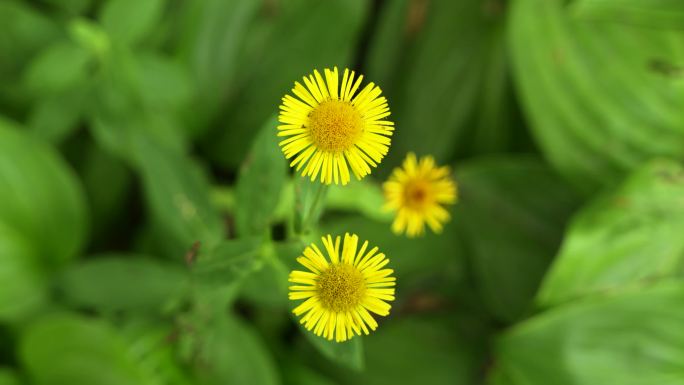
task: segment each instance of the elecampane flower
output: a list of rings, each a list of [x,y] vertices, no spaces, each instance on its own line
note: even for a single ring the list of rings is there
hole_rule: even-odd
[[[316,335],[340,342],[350,339],[355,335],[369,334],[369,330],[375,330],[378,325],[371,313],[383,316],[388,315],[391,305],[386,302],[394,300],[396,278],[392,277],[393,270],[384,267],[390,262],[383,253],[378,253],[377,246],[369,250],[367,241],[357,250],[359,236],[345,234],[343,246],[340,245],[340,236],[336,237],[334,243],[332,236],[323,237],[322,241],[328,257],[314,244],[309,245],[297,260],[307,271],[292,270],[288,280],[296,285],[289,287],[289,300],[305,300],[293,310],[294,314],[302,317],[300,321],[308,330],[312,330]]]
[[[285,95],[280,106],[278,136],[287,137],[279,143],[287,159],[292,159],[290,166],[301,172],[302,176],[309,176],[313,182],[320,173],[320,182],[327,184],[347,184],[350,179],[349,168],[356,178],[360,179],[369,174],[372,167],[376,167],[387,153],[394,128],[394,122],[385,120],[390,114],[386,98],[381,96],[381,89],[371,82],[358,92],[364,75],[356,77],[355,72],[345,69],[340,84],[338,71],[336,67],[332,70],[324,69],[325,80],[316,69],[313,74],[303,78],[304,85],[296,81],[292,92],[295,96]]]
[[[386,203],[386,208],[397,213],[391,229],[396,233],[406,233],[409,238],[424,234],[425,223],[435,232],[440,233],[444,223],[448,221],[450,216],[444,205],[453,204],[457,201],[457,184],[449,177],[450,171],[448,167],[436,167],[434,158],[430,156],[422,157],[419,162],[414,153],[409,153],[403,163],[403,167],[395,169],[389,179],[383,186]]]

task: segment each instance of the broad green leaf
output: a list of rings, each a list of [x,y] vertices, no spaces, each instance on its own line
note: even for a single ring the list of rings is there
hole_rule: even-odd
[[[35,102],[27,122],[28,128],[39,137],[49,142],[58,144],[62,142],[78,128],[78,124],[84,113],[84,109],[83,105],[86,101],[87,95],[86,91],[81,87],[76,87],[54,95],[46,95]]]
[[[39,256],[45,263],[53,266],[61,264],[76,256],[84,244],[87,226],[85,199],[80,185],[69,167],[51,147],[29,136],[18,127],[0,118],[0,183],[3,187],[0,191],[0,222],[12,227],[14,231],[28,241],[35,255]]]
[[[251,47],[261,47],[259,31],[254,28],[254,22],[264,4],[258,0],[227,1],[221,0],[203,0],[183,3],[183,20],[179,34],[179,53],[182,60],[190,70],[196,82],[197,93],[187,120],[195,131],[205,132],[210,124],[214,124],[218,114],[224,109],[227,102],[243,82],[239,76],[238,65],[241,57],[254,65],[253,55],[248,52]],[[269,112],[261,121],[255,123],[255,127],[260,124],[273,112]],[[265,22],[270,22],[270,17],[266,17]]]
[[[422,154],[431,154],[443,161],[451,158],[455,151],[499,151],[510,146],[514,138],[511,128],[514,121],[512,114],[513,109],[503,33],[504,12],[496,2],[483,3],[478,1],[439,1],[421,2],[406,0],[386,2],[380,17],[378,29],[370,45],[367,63],[367,78],[382,87],[388,99],[392,115],[388,118],[397,122],[390,153],[384,165],[398,164],[409,150]],[[379,173],[388,175],[392,168],[380,168]]]
[[[515,320],[525,314],[529,307],[545,272],[560,245],[565,223],[578,203],[578,198],[567,184],[541,161],[532,157],[497,156],[469,161],[456,167],[460,199],[454,210],[454,221],[465,246],[470,265],[476,278],[476,283],[486,307],[496,316],[507,321]]]
[[[368,177],[360,181],[353,181],[346,186],[331,185],[328,191],[325,204],[325,209],[332,211],[344,211],[357,212],[373,220],[384,222],[392,221],[392,213],[384,209],[385,202],[381,185],[372,181]]]
[[[138,368],[149,378],[153,384],[186,385],[192,385],[196,384],[185,367],[178,362],[177,346],[179,330],[160,323],[137,319],[132,319],[118,329],[122,337],[126,341],[128,355],[136,363]]]
[[[8,368],[6,368],[0,367],[0,385],[20,385],[21,383],[19,379],[14,371]]]
[[[367,360],[365,369],[362,373],[347,372],[342,375],[342,384],[404,384],[408,385],[431,384],[438,385],[474,383],[483,360],[482,349],[474,349],[467,344],[468,339],[463,337],[451,321],[451,317],[408,316],[404,318],[393,317],[382,323],[375,332],[363,338]]]
[[[152,222],[167,246],[165,251],[179,260],[195,242],[200,242],[202,247],[212,249],[224,236],[224,227],[218,212],[210,203],[209,184],[206,176],[192,160],[164,148],[148,140],[141,140],[136,143],[135,151],[137,162],[137,167],[143,182],[147,207],[150,212]]]
[[[199,343],[195,365],[195,372],[201,383],[206,385],[247,384],[275,385],[280,383],[279,375],[274,361],[256,331],[248,324],[228,314],[221,314],[204,330],[199,331]]]
[[[196,283],[204,286],[213,287],[229,286],[241,282],[246,277],[258,270],[263,266],[263,262],[261,258],[261,241],[256,238],[245,238],[243,239],[227,240],[220,243],[212,249],[201,249],[195,258],[191,261],[192,267],[193,278]]]
[[[94,56],[104,60],[105,55],[111,50],[111,43],[110,38],[106,31],[100,25],[95,23],[88,19],[80,18],[76,18],[68,24],[69,36],[82,47],[88,51]]]
[[[253,142],[252,147],[240,170],[235,190],[236,207],[235,218],[238,235],[245,236],[263,234],[271,224],[274,212],[278,204],[281,193],[287,178],[285,159],[277,144],[279,140],[273,128],[277,123],[275,118],[270,118],[263,126]]]
[[[336,66],[343,67],[351,62],[356,45],[356,41],[366,18],[367,2],[363,0],[332,0],[325,3],[315,0],[295,0],[281,3],[273,12],[263,12],[248,36],[257,41],[250,41],[250,52],[239,57],[240,83],[231,104],[216,122],[216,131],[209,135],[206,146],[210,156],[222,165],[236,167],[244,158],[248,149],[244,144],[250,142],[257,132],[253,127],[258,127],[276,111],[284,95],[289,92],[295,81],[301,81],[302,76],[311,73],[313,69]]]
[[[514,66],[514,72],[523,108],[531,124],[532,132],[543,153],[556,168],[582,191],[592,192],[603,186],[613,185],[628,172],[654,156],[684,157],[684,147],[680,145],[684,138],[684,116],[681,112],[684,89],[671,72],[684,60],[684,53],[680,48],[684,39],[684,33],[642,28],[636,26],[582,21],[574,18],[564,6],[565,0],[520,0],[512,3],[508,34]]]
[[[668,282],[640,290],[632,290],[603,297],[595,297],[559,307],[529,320],[506,333],[498,341],[496,351],[497,370],[504,372],[511,385],[545,384],[564,385],[585,385],[608,384],[639,385],[653,384],[684,385],[684,368],[682,364],[684,353],[684,330],[681,326],[684,321],[684,308],[680,305],[684,299],[684,287],[681,282]]]
[[[365,366],[363,338],[357,336],[343,343],[328,340],[322,337],[315,335],[312,331],[306,330],[306,328],[296,320],[299,330],[314,348],[325,357],[337,364],[356,371],[362,371]]]
[[[302,177],[295,174],[294,179],[295,204],[294,206],[294,231],[298,234],[305,234],[309,233],[319,220],[325,207],[327,192],[329,187],[323,184],[318,180],[312,181],[307,177]]]
[[[52,94],[68,90],[84,80],[87,75],[87,67],[91,59],[90,53],[75,43],[68,41],[59,41],[46,49],[28,65],[25,75],[25,85],[33,95],[38,96],[45,94]]]
[[[0,222],[0,282],[2,282],[2,290],[0,290],[0,321],[12,321],[19,322],[40,307],[47,298],[47,282],[38,265],[30,243],[20,237],[11,227]]]
[[[165,262],[161,262],[142,255],[126,255],[110,254],[96,257],[71,266],[66,270],[58,283],[58,287],[67,302],[76,306],[94,309],[103,312],[108,312],[122,310],[159,312],[174,301],[180,300],[188,288],[188,281],[189,275],[180,264],[174,265]]]
[[[3,82],[3,87],[0,88],[0,99],[4,102],[17,103],[21,102],[17,100],[18,82],[21,78],[20,74],[24,71],[29,61],[41,50],[59,37],[59,30],[56,21],[38,11],[27,2],[15,0],[0,1],[0,59],[0,78]]]
[[[61,11],[65,14],[69,16],[73,16],[81,14],[87,11],[92,4],[93,0],[42,0],[41,2],[48,4],[57,9]]]
[[[679,163],[663,160],[651,162],[633,173],[617,190],[598,198],[579,212],[574,218],[565,238],[562,248],[543,284],[537,300],[543,305],[549,306],[577,297],[604,291],[610,291],[637,284],[649,284],[658,279],[680,275],[684,264],[684,189],[684,169]]]
[[[166,0],[147,0],[143,1],[131,0],[108,0],[100,12],[99,19],[105,30],[109,33],[113,40],[125,45],[137,45],[146,37],[160,20],[166,5]]]
[[[678,0],[652,0],[648,1],[638,0],[575,0],[572,4],[572,11],[578,16],[585,19],[609,22],[615,22],[647,26],[648,27],[682,29],[684,28],[684,3]]]
[[[139,69],[138,81],[142,97],[146,105],[159,108],[178,108],[183,106],[190,101],[192,94],[192,85],[188,74],[185,68],[171,58],[157,54],[148,53],[139,54],[136,58]]]
[[[19,358],[32,384],[39,385],[67,385],[80,384],[103,385],[129,385],[134,384],[153,385],[137,366],[135,361],[130,357],[124,340],[107,324],[99,320],[68,314],[57,314],[45,317],[27,327],[20,341]]]
[[[248,277],[250,278],[245,280],[240,294],[251,302],[266,306],[277,308],[288,307],[291,303],[288,299],[288,288],[290,285],[288,278],[292,266],[286,262],[293,261],[295,256],[300,256],[304,248],[302,242],[295,241],[272,244],[270,247],[263,247],[262,250],[263,267]]]

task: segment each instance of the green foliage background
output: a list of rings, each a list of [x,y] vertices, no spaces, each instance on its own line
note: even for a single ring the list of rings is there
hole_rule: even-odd
[[[0,385],[447,384],[528,385],[684,385],[684,3],[679,0],[49,0],[1,0],[0,13]],[[302,75],[327,66],[353,67],[384,88],[397,128],[388,157],[367,180],[329,189],[321,211],[312,203],[320,186],[291,174],[277,145],[275,116],[280,99]],[[376,333],[341,344],[329,343],[297,327],[287,299],[287,275],[304,246],[322,234],[350,231],[380,247],[389,257],[398,279],[397,302]],[[411,240],[390,234],[379,185],[410,150],[453,166],[461,198],[444,233]]]

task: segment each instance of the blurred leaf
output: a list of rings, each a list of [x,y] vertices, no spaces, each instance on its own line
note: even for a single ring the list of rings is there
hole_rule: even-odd
[[[307,177],[301,177],[295,174],[294,179],[295,205],[294,208],[294,231],[298,234],[305,234],[312,230],[312,228],[319,220],[323,212],[325,205],[327,193],[329,186],[322,184],[318,180],[312,181]]]
[[[423,1],[400,0],[387,2],[381,14],[378,29],[371,43],[367,63],[369,81],[373,81],[382,87],[386,94],[393,114],[390,118],[398,123],[386,165],[398,164],[409,151],[434,155],[438,160],[445,161],[451,158],[457,148],[466,151],[499,151],[508,147],[515,137],[512,133],[512,103],[503,36],[504,6],[498,1],[451,1],[447,0]],[[379,171],[388,175],[391,167]]]
[[[200,242],[203,248],[212,249],[224,236],[223,224],[217,210],[210,205],[209,183],[205,175],[193,161],[146,140],[140,140],[136,145],[137,166],[142,178],[147,206],[150,211],[152,224],[159,230],[159,234],[167,245],[167,253],[180,259],[195,242]]]
[[[36,96],[44,94],[52,94],[67,90],[85,79],[87,66],[91,59],[89,52],[85,50],[78,45],[69,41],[60,41],[50,46],[31,62],[26,70],[25,77],[25,83],[30,92]]]
[[[356,45],[356,41],[365,20],[368,2],[364,0],[332,0],[322,3],[316,0],[297,0],[274,3],[263,12],[258,22],[263,29],[260,41],[251,43],[251,53],[239,56],[239,68],[242,75],[231,106],[217,121],[216,131],[207,136],[207,148],[210,156],[224,166],[237,166],[244,159],[247,149],[243,144],[250,142],[255,135],[254,127],[258,127],[277,111],[283,95],[291,89],[294,83],[313,70],[336,65],[342,67],[350,63]]]
[[[246,238],[244,239],[226,240],[207,252],[201,251],[192,265],[192,271],[194,280],[199,284],[211,287],[232,285],[262,267],[263,262],[261,259],[261,241],[256,238]]]
[[[19,352],[20,359],[29,377],[34,385],[67,385],[80,384],[103,385],[129,385],[134,384],[147,385],[151,383],[136,366],[135,362],[128,356],[124,342],[109,325],[97,320],[66,314],[46,316],[28,327],[21,340]]]
[[[53,95],[47,95],[41,98],[35,103],[28,119],[27,125],[33,133],[40,138],[52,143],[58,144],[62,142],[74,131],[78,128],[78,124],[83,115],[85,102],[87,97],[85,90],[78,87]]]
[[[11,227],[0,222],[0,282],[2,282],[2,290],[0,290],[0,321],[20,321],[40,307],[46,299],[47,286],[44,278],[33,254],[31,244],[20,237]]]
[[[185,367],[180,365],[177,359],[176,344],[178,331],[158,322],[141,321],[139,318],[128,321],[119,331],[127,343],[129,357],[135,362],[140,370],[145,372],[146,376],[151,379],[153,384],[186,385],[197,384],[190,377]]]
[[[362,371],[365,367],[364,351],[362,338],[357,336],[345,342],[341,343],[331,341],[316,335],[311,331],[307,330],[297,319],[296,321],[300,331],[305,337],[316,349],[320,353],[328,359],[340,365],[356,371]]]
[[[566,221],[579,202],[577,197],[565,182],[539,160],[531,157],[498,156],[469,162],[458,166],[456,178],[460,189],[460,200],[454,211],[454,220],[467,249],[467,254],[476,278],[476,284],[488,309],[498,317],[508,321],[517,319],[527,311],[546,270],[559,247]]]
[[[9,226],[28,241],[35,254],[48,264],[59,265],[75,257],[85,242],[87,225],[85,198],[78,181],[69,167],[52,148],[28,136],[17,127],[0,118],[0,185],[4,186],[0,191],[0,221]]]
[[[87,19],[81,18],[76,18],[69,23],[68,26],[70,37],[82,47],[91,53],[92,55],[103,59],[105,55],[109,52],[111,43],[106,31],[99,25]]]
[[[684,168],[678,163],[664,160],[651,162],[633,173],[617,191],[600,197],[582,210],[575,216],[566,236],[560,253],[545,280],[538,299],[542,305],[549,306],[577,297],[602,291],[609,291],[637,284],[649,284],[658,279],[681,274],[684,259]]]
[[[684,139],[684,116],[681,112],[684,89],[676,79],[684,54],[680,49],[684,34],[624,25],[594,23],[573,19],[564,7],[565,0],[521,0],[512,3],[509,34],[517,84],[524,109],[530,121],[535,139],[549,161],[581,190],[591,192],[603,186],[614,184],[627,172],[654,156],[684,157],[684,148],[680,144]],[[614,58],[620,58],[618,67]]]
[[[236,89],[239,81],[237,68],[240,57],[245,57],[251,64],[255,63],[245,51],[255,37],[252,25],[260,10],[265,4],[259,0],[228,1],[220,0],[204,0],[200,1],[187,2],[183,10],[184,22],[181,26],[179,50],[182,59],[190,69],[198,91],[189,118],[195,130],[207,128],[207,125],[214,123],[215,115],[224,108],[228,98]],[[255,127],[266,119],[268,115],[259,122],[255,123]]]
[[[498,341],[496,359],[498,368],[508,376],[512,385],[542,384],[567,385],[621,384],[626,385],[664,384],[673,385],[684,384],[682,361],[684,354],[684,330],[681,326],[684,321],[684,286],[679,282],[671,282],[643,290],[626,292],[606,297],[596,297],[557,308],[523,323],[502,336]]]
[[[108,254],[69,267],[59,281],[58,286],[67,301],[79,307],[91,308],[104,312],[123,310],[138,311],[160,311],[172,301],[178,301],[187,288],[189,275],[178,265],[172,265],[160,262],[141,255],[130,255]]]
[[[346,186],[332,185],[329,188],[326,199],[326,209],[332,210],[355,211],[362,214],[370,219],[382,222],[390,222],[393,217],[392,213],[383,209],[385,202],[381,186],[366,178],[360,181],[355,180]]]
[[[137,61],[139,68],[140,74],[138,78],[140,82],[139,86],[142,93],[142,97],[148,106],[178,108],[190,101],[192,89],[189,77],[185,69],[178,63],[167,57],[157,54],[145,53],[137,56]]]
[[[333,385],[337,384],[333,380],[328,378],[308,367],[303,365],[296,360],[292,360],[291,362],[287,362],[287,365],[283,365],[284,384],[289,385]]]
[[[684,3],[678,0],[653,0],[649,1],[637,0],[575,0],[572,4],[572,10],[579,17],[592,20],[616,22],[651,27],[680,29],[684,28]]]
[[[53,41],[59,38],[59,29],[55,21],[37,11],[28,2],[5,0],[0,3],[0,78],[3,82],[3,87],[0,88],[0,97],[10,103],[18,103],[17,96],[17,82],[21,79],[20,74],[26,67],[29,60],[41,49]]]
[[[214,319],[214,323],[200,334],[201,342],[198,359],[196,366],[196,374],[202,384],[209,385],[242,384],[274,385],[280,383],[279,375],[275,364],[266,348],[256,332],[246,323],[232,316],[224,314]]]
[[[0,367],[0,385],[20,385],[21,383],[13,370],[6,368]]]
[[[109,33],[113,40],[125,45],[135,45],[141,42],[160,20],[162,16],[166,4],[165,0],[147,0],[143,1],[131,0],[108,0],[100,12],[99,19],[105,30]]]
[[[474,384],[483,358],[481,352],[469,346],[447,317],[410,316],[405,318],[392,317],[379,326],[378,330],[363,338],[367,353],[367,362],[365,371],[360,373],[346,372],[342,383],[371,385],[378,384],[400,384],[404,385],[420,384],[443,385],[450,384]]]
[[[252,148],[241,168],[235,190],[237,205],[235,215],[237,233],[242,236],[263,234],[272,221],[273,214],[279,202],[280,195],[287,178],[285,159],[278,147],[279,140],[274,129],[277,124],[275,117],[269,119],[263,126],[252,144]]]
[[[92,4],[92,0],[41,0],[42,3],[48,4],[70,16],[73,16],[81,14],[87,11]]]

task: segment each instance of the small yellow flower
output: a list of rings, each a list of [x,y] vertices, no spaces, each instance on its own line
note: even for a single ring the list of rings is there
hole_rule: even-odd
[[[338,235],[333,243],[332,236],[323,237],[322,242],[329,257],[329,261],[315,244],[307,247],[297,261],[310,271],[292,271],[289,276],[289,281],[298,285],[289,287],[289,300],[307,299],[292,311],[297,316],[305,314],[300,321],[309,330],[313,330],[316,335],[340,342],[350,339],[355,335],[369,334],[369,328],[374,331],[378,325],[369,312],[382,316],[388,315],[391,305],[386,302],[394,300],[396,278],[392,277],[393,270],[383,268],[390,262],[383,253],[379,253],[376,246],[367,252],[368,244],[367,240],[357,252],[359,236],[345,234],[344,243],[340,253],[340,239]]]
[[[425,222],[436,233],[441,232],[444,223],[451,217],[443,205],[456,203],[457,197],[457,187],[455,182],[449,177],[450,171],[448,167],[436,167],[434,158],[430,156],[424,157],[417,161],[415,154],[409,153],[404,161],[403,168],[396,168],[387,182],[383,185],[386,202],[386,209],[397,212],[391,229],[398,234],[405,231],[408,237],[413,237],[424,234]]]
[[[285,95],[280,106],[278,136],[289,137],[279,143],[287,159],[294,158],[289,165],[298,171],[304,167],[301,174],[315,180],[319,173],[321,182],[327,184],[332,183],[346,185],[350,179],[349,167],[358,180],[371,173],[371,166],[376,167],[387,153],[394,127],[393,122],[384,120],[390,113],[386,98],[381,96],[381,89],[371,82],[357,93],[363,78],[362,74],[355,81],[355,71],[345,70],[340,84],[338,71],[336,67],[332,70],[324,69],[325,81],[316,69],[313,74],[303,78],[305,87],[297,81],[292,91],[297,98],[290,95]]]

